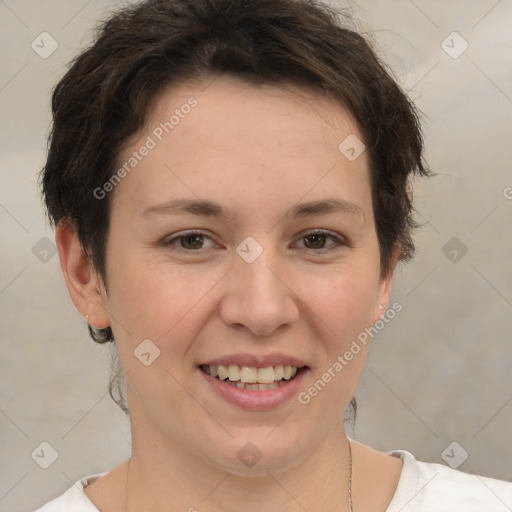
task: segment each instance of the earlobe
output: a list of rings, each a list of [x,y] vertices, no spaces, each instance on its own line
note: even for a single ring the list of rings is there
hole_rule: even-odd
[[[392,281],[393,273],[390,273],[385,279],[380,282],[377,303],[374,311],[373,324],[385,316],[389,301],[392,287]]]
[[[374,323],[381,319],[385,316],[388,306],[391,294],[393,277],[401,252],[399,246],[396,246],[393,251],[391,260],[387,274],[381,277],[379,284],[379,287],[377,300],[377,304],[375,308],[373,322]]]
[[[106,296],[103,285],[97,274],[93,269],[79,242],[78,235],[74,227],[66,223],[59,223],[56,229],[55,237],[59,255],[61,269],[69,292],[74,305],[90,325],[100,329],[110,326],[110,321],[106,306]]]

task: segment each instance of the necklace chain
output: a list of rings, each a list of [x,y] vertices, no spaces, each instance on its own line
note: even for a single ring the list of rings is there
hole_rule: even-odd
[[[348,442],[349,454],[349,476],[348,497],[349,495],[348,500],[349,512],[353,512],[352,491],[352,480],[353,466],[352,457],[351,444],[349,440]]]
[[[351,446],[350,440],[348,442],[349,460],[349,470],[348,493],[348,502],[349,512],[353,512],[352,491],[352,486],[353,464]],[[128,481],[129,471],[130,467],[131,457],[128,459],[128,463],[126,479],[126,501],[125,508],[126,512],[128,512],[128,488],[129,490]]]

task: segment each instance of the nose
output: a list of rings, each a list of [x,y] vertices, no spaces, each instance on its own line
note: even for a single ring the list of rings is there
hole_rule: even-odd
[[[285,263],[279,260],[279,256],[272,256],[270,250],[266,250],[252,263],[247,262],[235,253],[233,271],[229,273],[226,291],[220,305],[220,314],[223,322],[230,327],[240,330],[246,330],[255,335],[268,337],[278,330],[289,326],[298,320],[299,312],[297,299],[292,290],[293,286],[287,282],[287,276],[285,272]]]

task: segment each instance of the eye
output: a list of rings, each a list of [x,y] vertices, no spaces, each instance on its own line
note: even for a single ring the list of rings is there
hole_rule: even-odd
[[[315,252],[321,253],[330,251],[342,246],[347,245],[346,241],[343,238],[328,231],[319,229],[317,230],[311,231],[302,235],[300,239],[305,241],[305,249],[311,249]],[[334,244],[326,246],[326,243],[329,239],[334,240]]]
[[[204,249],[205,240],[209,240],[213,241],[210,237],[202,232],[198,231],[189,231],[167,238],[162,241],[162,245],[167,246],[175,246],[178,250],[191,251],[196,251],[200,249]]]
[[[203,249],[217,245],[213,241],[211,237],[200,231],[187,231],[165,238],[161,243],[164,247],[173,246],[173,248],[187,252],[198,252]],[[304,234],[298,239],[304,241],[304,245],[303,249],[308,250],[312,250],[316,253],[322,253],[329,252],[342,246],[346,246],[347,242],[340,236],[332,233],[326,230],[317,229]],[[205,243],[208,239],[211,243],[205,247]],[[332,243],[330,245],[326,245],[330,239]]]

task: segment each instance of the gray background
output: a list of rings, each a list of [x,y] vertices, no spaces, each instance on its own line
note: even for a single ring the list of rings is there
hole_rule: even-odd
[[[404,309],[377,337],[357,395],[360,407],[353,437],[380,449],[408,449],[421,460],[443,463],[443,452],[454,465],[469,455],[458,469],[512,481],[512,356],[510,322],[512,311],[512,198],[511,143],[512,106],[511,37],[512,2],[508,0],[362,0],[351,6],[363,32],[372,28],[383,59],[388,62],[425,115],[426,157],[438,177],[416,185],[416,204],[423,227],[416,232],[417,258],[397,272],[393,296]],[[85,324],[68,297],[52,242],[54,236],[44,219],[35,176],[44,162],[49,122],[49,93],[72,56],[90,39],[90,28],[106,10],[122,4],[103,0],[0,0],[0,34],[2,62],[0,69],[0,220],[2,240],[0,275],[1,354],[0,423],[1,452],[0,511],[31,510],[66,490],[79,477],[113,468],[130,454],[129,424],[123,413],[111,401],[107,392],[109,352],[88,339]],[[60,46],[44,60],[30,46],[42,31],[48,31]],[[59,456],[47,470],[41,468],[30,456],[44,440],[50,444]],[[464,42],[451,34],[456,30],[470,46],[457,58]]]

